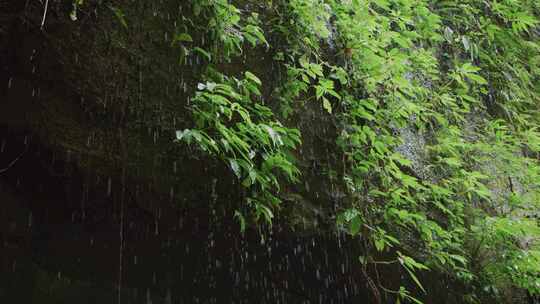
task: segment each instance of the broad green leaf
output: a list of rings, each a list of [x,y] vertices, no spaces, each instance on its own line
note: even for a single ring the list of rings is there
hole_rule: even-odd
[[[183,42],[193,42],[193,40],[191,36],[187,33],[182,33],[175,36],[174,41]]]
[[[328,99],[324,98],[323,99],[323,107],[327,112],[331,114],[332,112],[332,106]]]
[[[259,86],[263,85],[262,84],[261,80],[256,76],[252,73],[248,71],[245,72],[245,77],[250,80],[257,84]]]

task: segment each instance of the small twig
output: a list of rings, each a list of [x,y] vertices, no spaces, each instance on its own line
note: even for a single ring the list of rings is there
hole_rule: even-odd
[[[48,8],[48,4],[49,0],[46,0],[45,3],[44,11],[41,24],[41,30],[43,30],[44,25],[46,18]]]
[[[2,169],[0,169],[0,174],[4,173],[10,169],[27,151],[28,149],[28,145],[25,145],[25,148],[23,152],[11,162],[8,165],[8,166]]]
[[[399,262],[398,260],[384,261],[377,261],[371,260],[373,261],[369,261],[369,263],[374,264],[390,265]]]
[[[375,298],[377,304],[381,304],[382,302],[381,295],[375,283],[372,278],[368,275],[367,271],[364,264],[364,266],[360,268],[363,275],[367,282],[367,284],[371,290],[372,293]]]

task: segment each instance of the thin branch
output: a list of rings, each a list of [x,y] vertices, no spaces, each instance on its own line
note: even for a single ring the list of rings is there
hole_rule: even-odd
[[[8,165],[8,166],[2,169],[0,169],[0,174],[4,173],[10,169],[27,151],[28,149],[28,145],[29,144],[25,145],[25,148],[23,152],[11,162]]]
[[[398,262],[398,260],[384,261],[377,261],[374,260],[367,262],[373,264],[378,264],[389,265],[394,264]]]

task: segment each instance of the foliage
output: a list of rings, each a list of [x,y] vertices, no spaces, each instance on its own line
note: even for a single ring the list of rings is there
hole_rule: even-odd
[[[280,187],[278,176],[282,175],[290,181],[296,181],[299,171],[294,165],[287,151],[294,148],[300,141],[300,135],[297,130],[286,128],[280,122],[275,120],[271,110],[254,99],[260,96],[259,86],[261,82],[255,75],[249,72],[245,72],[245,78],[241,80],[226,77],[218,72],[216,76],[218,83],[209,80],[205,83],[199,83],[197,95],[192,99],[193,105],[193,112],[196,128],[177,131],[177,140],[182,140],[189,144],[194,143],[201,149],[227,163],[238,179],[242,180],[242,185],[253,193],[248,200],[248,205],[254,208],[256,219],[262,218],[271,223],[273,215],[271,208],[277,207],[279,200],[274,194]]]
[[[540,169],[537,156],[540,151],[539,112],[540,45],[538,31],[540,4],[527,0],[482,1],[374,0],[279,0],[260,3],[263,21],[256,12],[238,8],[225,0],[196,0],[190,4],[194,19],[185,21],[172,44],[180,48],[181,61],[195,55],[205,60],[206,67],[189,106],[194,123],[192,128],[177,132],[178,141],[187,142],[228,165],[247,191],[246,202],[256,219],[264,218],[269,224],[280,201],[277,194],[281,185],[299,181],[300,173],[291,154],[301,143],[299,131],[279,123],[299,113],[313,101],[320,103],[321,115],[331,117],[337,129],[336,151],[344,161],[339,181],[348,194],[335,215],[338,228],[363,244],[364,255],[359,260],[363,268],[397,267],[408,274],[408,280],[392,289],[380,283],[372,285],[375,295],[382,293],[394,297],[396,302],[421,302],[422,294],[428,292],[418,274],[423,271],[442,274],[469,286],[461,300],[473,302],[492,297],[501,300],[504,293],[519,289],[540,295],[539,243],[540,233],[536,219],[540,190]],[[281,81],[271,96],[262,96],[261,80],[246,70],[241,77],[225,76],[219,67],[244,53],[247,47],[274,54],[272,59],[281,66]],[[420,172],[412,159],[399,152],[404,143],[399,134],[405,128],[426,139],[424,170]],[[236,212],[243,228],[246,221],[243,212]]]

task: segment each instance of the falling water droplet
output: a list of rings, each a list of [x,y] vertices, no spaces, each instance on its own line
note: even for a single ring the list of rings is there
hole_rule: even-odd
[[[111,195],[112,185],[112,181],[111,177],[108,177],[107,186],[107,196],[110,197]]]
[[[147,288],[146,295],[146,304],[150,304],[154,303],[152,301],[150,290],[151,289]]]
[[[171,304],[173,303],[172,298],[172,296],[170,288],[168,287],[166,291],[165,304]]]

